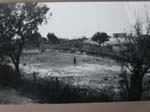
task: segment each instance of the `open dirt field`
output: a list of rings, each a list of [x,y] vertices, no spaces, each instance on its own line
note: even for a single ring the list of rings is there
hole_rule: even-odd
[[[118,75],[120,72],[120,66],[116,64],[113,60],[104,58],[96,57],[85,55],[72,54],[68,53],[50,52],[46,52],[42,53],[38,52],[27,52],[29,53],[24,53],[21,60],[21,69],[27,73],[30,73],[37,72],[39,77],[44,77],[48,76],[57,77],[66,78],[67,81],[71,81],[71,78],[74,78],[73,82],[74,84],[85,85],[96,85],[98,84],[106,86],[108,84],[114,83],[112,84],[114,84],[118,82]],[[73,63],[73,59],[75,55],[77,62],[76,67]]]

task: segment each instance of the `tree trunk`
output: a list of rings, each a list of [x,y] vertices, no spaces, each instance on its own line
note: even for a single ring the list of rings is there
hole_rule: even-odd
[[[15,64],[15,68],[16,76],[16,81],[17,83],[20,82],[21,78],[20,70],[19,66],[19,62],[18,64]]]
[[[135,72],[131,77],[130,82],[130,86],[128,94],[128,100],[132,101],[136,101],[140,100],[140,99],[142,95],[142,90],[143,78],[143,74],[138,73],[140,72]]]

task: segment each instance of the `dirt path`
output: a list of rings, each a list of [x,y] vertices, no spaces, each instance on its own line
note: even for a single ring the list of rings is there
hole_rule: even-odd
[[[15,89],[11,88],[6,88],[2,87],[4,88],[0,87],[0,103],[3,104],[26,104],[33,103],[31,99],[21,96]]]

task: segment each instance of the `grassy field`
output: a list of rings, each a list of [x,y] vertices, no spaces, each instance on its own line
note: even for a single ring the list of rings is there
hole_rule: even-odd
[[[17,90],[9,89],[6,91],[4,91],[0,88],[3,93],[7,92],[8,90],[10,94],[5,94],[6,98],[12,99],[7,101],[3,100],[0,102],[5,103],[32,103],[36,102],[41,103],[49,103],[72,102],[86,102],[117,101],[126,100],[124,97],[120,96],[121,90],[120,82],[121,78],[120,76],[121,70],[120,72],[120,67],[114,60],[106,58],[97,57],[86,55],[68,53],[56,52],[44,52],[42,53],[38,51],[34,52],[24,52],[21,58],[20,68],[22,73],[26,78],[23,80],[21,88]],[[149,90],[147,93],[147,88],[144,88],[144,96],[149,96]],[[74,65],[73,60],[75,56],[77,60],[77,65]],[[33,73],[36,73],[37,81],[34,80]],[[146,78],[147,81],[150,78]],[[23,100],[19,100],[20,97]],[[18,100],[14,100],[14,98],[17,99]],[[0,97],[4,95],[0,95]],[[144,99],[145,97],[141,98]]]
[[[100,87],[112,84],[112,83],[118,85],[116,84],[118,81],[118,75],[120,72],[120,68],[113,60],[104,58],[96,57],[85,55],[73,54],[69,53],[49,52],[39,53],[41,52],[27,52],[29,53],[24,53],[21,59],[21,69],[26,72],[29,73],[37,72],[39,77],[44,77],[49,76],[56,77],[60,77],[64,79],[68,82],[72,82],[74,84],[85,85],[96,86],[100,86]],[[76,57],[77,61],[77,65],[75,66],[74,67],[73,60],[74,56]]]

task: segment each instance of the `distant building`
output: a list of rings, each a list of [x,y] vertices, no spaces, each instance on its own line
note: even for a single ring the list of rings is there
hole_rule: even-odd
[[[109,41],[105,42],[104,44],[107,46],[111,46],[114,50],[118,50],[119,48],[120,43],[124,43],[125,41],[125,39],[121,37],[117,37],[115,38],[110,38]]]

